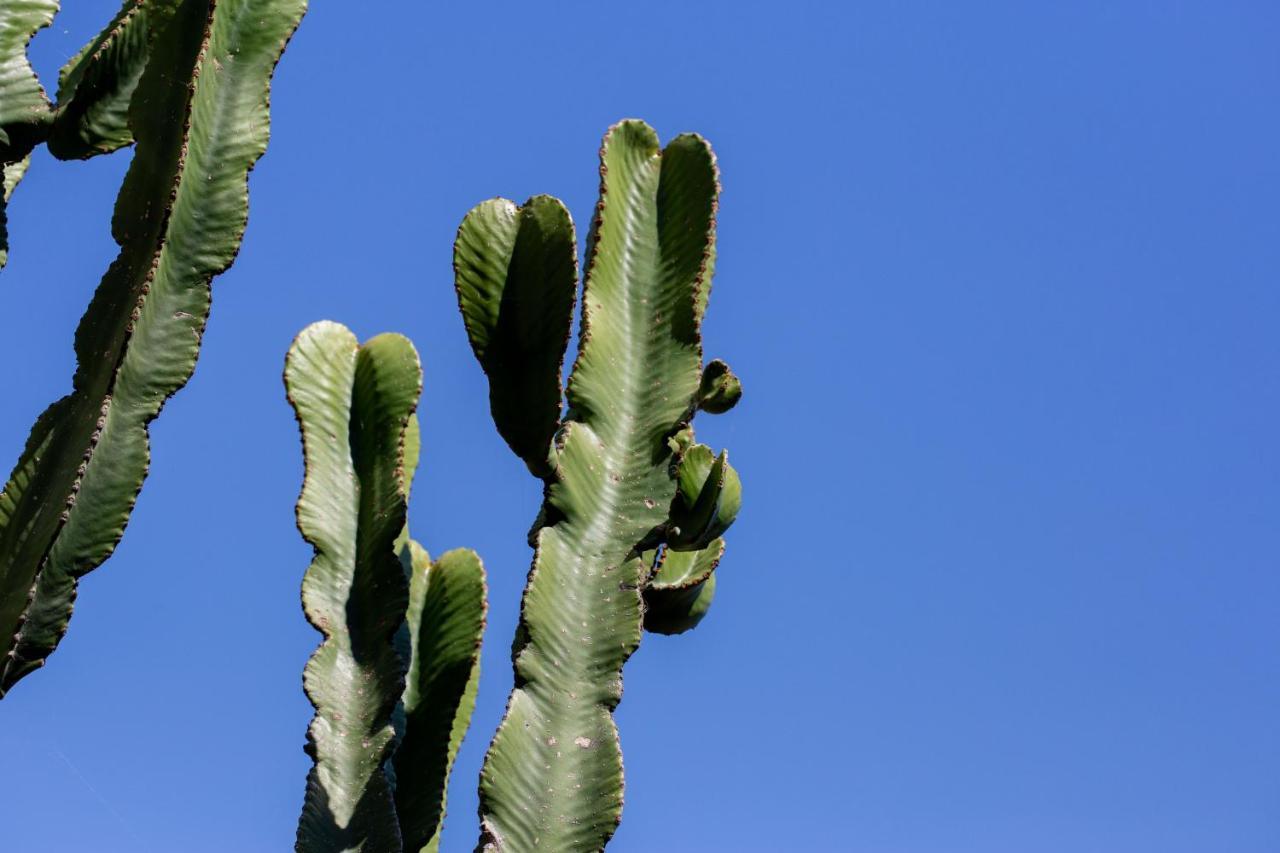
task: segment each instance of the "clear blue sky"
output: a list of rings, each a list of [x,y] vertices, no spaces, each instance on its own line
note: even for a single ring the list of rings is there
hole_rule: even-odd
[[[215,282],[213,315],[196,375],[155,424],[153,469],[118,554],[84,582],[70,633],[53,659],[0,705],[0,811],[10,852],[290,850],[308,762],[301,749],[310,712],[299,672],[318,639],[299,611],[298,586],[310,554],[292,525],[301,451],[279,376],[291,336],[317,318],[342,320],[363,336],[394,329],[415,339],[426,366],[424,462],[410,516],[431,551],[472,545],[487,561],[492,597],[480,703],[454,776],[445,849],[469,852],[476,836],[475,776],[512,682],[508,653],[540,490],[495,434],[451,292],[450,243],[462,214],[484,197],[556,193],[583,224],[595,199],[598,138],[615,119],[642,116],[665,137],[697,129],[715,144],[723,172],[719,265],[706,332],[708,355],[726,358],[745,380],[746,399],[731,415],[700,419],[700,436],[730,450],[747,488],[711,615],[693,634],[648,638],[628,666],[619,717],[627,768],[627,810],[611,851],[850,851],[888,853],[1268,853],[1280,850],[1280,11],[1272,2],[896,3],[739,2],[374,4],[385,12],[320,0],[304,21],[275,78],[272,146],[252,177],[250,229],[235,268]],[[13,201],[11,266],[0,275],[0,451],[6,472],[38,411],[70,386],[73,328],[112,255],[108,216],[129,153],[84,164],[57,164],[41,153]],[[116,8],[114,0],[72,3],[33,48],[46,81]]]

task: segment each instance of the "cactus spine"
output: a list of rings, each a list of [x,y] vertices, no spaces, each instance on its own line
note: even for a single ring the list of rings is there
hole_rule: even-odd
[[[414,347],[400,335],[380,335],[360,346],[345,326],[318,322],[299,335],[286,359],[285,384],[301,428],[307,472],[297,508],[299,531],[316,550],[302,585],[306,617],[326,638],[306,666],[303,685],[317,712],[308,732],[308,753],[313,757],[296,847],[304,853],[356,850],[383,853],[438,850],[448,776],[474,706],[485,603],[484,570],[475,552],[455,549],[433,563],[419,544],[409,538],[406,522],[407,497],[418,459],[418,433],[414,414],[421,388],[421,371]]]
[[[459,229],[454,256],[457,292],[469,339],[490,383],[492,416],[507,443],[545,483],[545,500],[531,539],[536,547],[513,652],[516,686],[485,762],[480,788],[483,850],[595,851],[604,848],[620,820],[623,792],[622,757],[612,712],[621,698],[621,667],[640,642],[647,597],[663,612],[655,630],[682,630],[694,624],[709,603],[722,532],[736,512],[737,479],[723,454],[706,464],[710,450],[693,444],[689,421],[699,406],[724,412],[741,392],[724,365],[702,372],[700,325],[708,297],[713,266],[718,173],[710,146],[698,135],[681,135],[662,149],[653,130],[640,121],[625,121],[610,129],[601,148],[601,188],[589,245],[579,349],[567,390],[567,416],[559,422],[559,370],[574,299],[576,249],[570,217],[558,200],[538,196],[520,207],[498,198],[471,210]]]
[[[108,62],[92,75],[86,67],[74,98],[128,99],[128,125],[138,145],[116,205],[112,232],[121,249],[98,288],[76,334],[77,367],[72,391],[41,415],[0,498],[0,696],[44,661],[67,629],[78,578],[106,560],[120,539],[146,472],[149,455],[147,425],[192,373],[209,307],[211,279],[233,263],[247,219],[247,174],[268,144],[268,84],[279,56],[303,13],[306,0],[148,0],[152,26],[146,64],[134,88],[106,86]],[[123,52],[98,51],[89,60],[121,59]],[[19,137],[5,124],[11,148]],[[10,8],[50,4],[5,3]]]

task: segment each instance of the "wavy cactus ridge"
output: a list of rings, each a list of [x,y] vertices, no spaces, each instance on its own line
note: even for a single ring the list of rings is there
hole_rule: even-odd
[[[466,548],[449,551],[433,562],[418,543],[410,540],[411,570],[407,619],[412,646],[403,698],[404,733],[393,759],[396,780],[395,803],[405,850],[430,853],[438,852],[447,802],[448,780],[475,706],[479,677],[479,656],[487,609],[485,572],[478,554]]]
[[[210,280],[233,262],[247,219],[247,175],[267,145],[269,80],[281,53],[305,9],[306,0],[179,0],[171,23],[157,36],[131,106],[130,118],[138,148],[116,206],[112,231],[122,250],[102,281],[76,334],[77,369],[71,395],[58,403],[61,417],[38,425],[40,453],[21,459],[0,500],[11,508],[0,522],[0,644],[5,653],[0,694],[42,663],[66,631],[78,578],[107,559],[121,536],[148,467],[148,424],[192,373],[210,302]]]
[[[298,831],[299,851],[359,850],[377,853],[402,849],[387,766],[397,739],[391,718],[404,689],[404,666],[393,641],[404,622],[410,592],[395,544],[405,526],[407,495],[403,462],[405,435],[421,391],[421,370],[414,347],[401,336],[383,334],[360,346],[347,328],[323,321],[308,328],[296,339],[286,359],[285,384],[302,432],[306,473],[297,508],[298,528],[316,552],[303,581],[303,606],[308,619],[325,638],[304,669],[304,688],[317,712],[308,731],[308,752],[314,760]]]
[[[44,138],[52,117],[52,106],[28,58],[28,45],[38,31],[50,25],[59,8],[59,0],[6,0],[0,7],[0,163],[7,164],[21,160]]]
[[[47,141],[49,152],[62,160],[86,158],[116,150],[133,142],[133,134],[128,122],[129,102],[146,66],[152,34],[176,9],[176,0],[124,0],[122,7],[104,29],[64,66],[59,76],[58,102]]]
[[[709,290],[718,178],[711,148],[697,135],[680,135],[662,150],[655,132],[645,123],[628,119],[609,129],[601,149],[600,198],[590,234],[579,351],[567,388],[568,414],[552,448],[544,505],[533,537],[536,547],[513,651],[516,685],[481,772],[481,850],[600,851],[616,830],[623,802],[622,756],[612,712],[622,697],[621,667],[641,641],[644,588],[650,569],[641,554],[663,536],[677,488],[672,473],[675,452],[668,440],[693,416],[701,373],[700,317]]]

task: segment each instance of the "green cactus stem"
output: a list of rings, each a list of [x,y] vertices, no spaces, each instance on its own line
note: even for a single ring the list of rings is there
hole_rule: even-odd
[[[149,456],[147,425],[191,374],[210,307],[210,280],[233,263],[247,218],[247,174],[267,146],[269,80],[282,51],[305,9],[305,0],[176,0],[172,17],[153,42],[150,59],[136,87],[128,115],[138,146],[115,208],[113,235],[122,249],[99,286],[76,334],[77,369],[71,394],[52,405],[38,420],[0,499],[0,695],[44,662],[66,631],[79,577],[104,562],[119,541],[146,472]]]
[[[709,293],[719,185],[714,155],[704,139],[687,133],[662,148],[650,126],[627,120],[609,130],[601,150],[601,190],[589,243],[579,350],[568,384],[566,418],[513,441],[506,420],[521,399],[508,390],[517,376],[510,362],[486,357],[497,348],[543,352],[537,374],[525,380],[543,393],[556,386],[574,285],[564,275],[573,235],[567,212],[555,200],[537,196],[521,207],[498,199],[473,209],[460,228],[454,256],[459,301],[471,343],[490,381],[493,418],[512,447],[545,482],[545,501],[531,537],[536,549],[513,651],[516,687],[488,753],[481,779],[481,850],[595,851],[604,848],[620,820],[623,790],[622,756],[612,712],[621,698],[621,667],[640,643],[647,591],[656,553],[684,520],[681,545],[695,553],[710,546],[733,510],[724,496],[738,487],[724,456],[704,467],[701,450],[687,467],[680,463],[693,438],[687,424],[699,406],[702,379],[700,323]],[[528,222],[554,220],[555,228],[533,228]],[[698,582],[710,586],[710,568]]]
[[[483,567],[474,552],[455,549],[433,563],[420,545],[409,538],[406,522],[408,492],[418,460],[418,430],[413,415],[421,389],[421,367],[411,342],[399,335],[380,335],[360,346],[347,328],[326,321],[307,328],[295,341],[286,360],[285,384],[301,428],[307,473],[297,508],[299,530],[316,551],[303,582],[303,604],[308,619],[325,638],[305,668],[304,687],[317,712],[308,731],[307,750],[313,761],[297,836],[298,851],[367,851],[371,853],[438,850],[449,773],[474,707],[486,599]]]
[[[8,252],[7,207],[10,198],[17,185],[23,178],[29,166],[30,160],[30,155],[15,163],[3,165],[3,190],[0,196],[0,269],[7,264]]]

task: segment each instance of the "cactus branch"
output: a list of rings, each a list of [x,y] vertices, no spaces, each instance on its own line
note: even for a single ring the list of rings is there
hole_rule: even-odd
[[[104,561],[120,539],[147,469],[149,454],[147,425],[192,373],[210,303],[210,280],[232,264],[247,218],[247,174],[268,144],[268,80],[305,7],[305,0],[179,0],[173,18],[156,38],[129,112],[138,148],[116,205],[112,232],[122,250],[102,281],[76,334],[77,367],[72,392],[40,418],[0,502],[0,694],[43,662],[62,637],[70,616],[78,578]]]
[[[129,102],[145,68],[152,36],[176,9],[175,0],[124,0],[123,6],[105,28],[64,66],[60,74],[57,107],[47,142],[50,153],[62,160],[85,158],[113,151],[134,141],[128,122]]]

